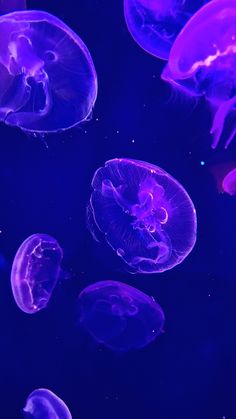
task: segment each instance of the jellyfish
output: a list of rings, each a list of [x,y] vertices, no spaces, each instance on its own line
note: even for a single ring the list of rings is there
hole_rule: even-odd
[[[193,2],[184,0],[124,0],[124,13],[128,29],[136,42],[147,52],[163,60],[167,60],[168,58],[171,47],[177,35],[189,19],[207,0],[198,0]]]
[[[236,195],[236,168],[234,168],[234,169],[227,173],[227,174],[224,178],[222,182],[222,187],[224,192],[228,193],[230,195]]]
[[[62,250],[55,238],[45,234],[34,234],[26,239],[19,248],[14,259],[11,272],[11,285],[14,298],[17,305],[23,312],[30,314],[36,313],[47,306],[59,277],[60,271],[60,266],[63,255]]]
[[[162,78],[174,86],[184,90],[189,95],[195,97],[205,96],[211,107],[214,113],[214,117],[210,133],[213,135],[212,148],[216,148],[221,138],[223,131],[226,118],[231,111],[235,111],[236,99],[236,80],[235,76],[236,50],[236,4],[234,0],[214,0],[203,6],[188,22],[176,39],[170,52],[168,63],[162,74]],[[226,149],[233,139],[236,129],[234,127],[227,137],[225,144]]]
[[[51,391],[43,388],[39,388],[30,393],[27,399],[26,404],[23,410],[24,416],[25,418],[40,419],[73,419],[70,412],[64,401]]]
[[[110,280],[98,282],[87,287],[80,294],[78,300],[79,323],[93,338],[98,343],[114,351],[126,352],[132,350],[142,348],[155,340],[158,335],[162,332],[164,323],[164,314],[162,309],[158,303],[151,297],[136,288],[120,282]]]
[[[90,118],[97,97],[97,80],[96,73],[90,53],[81,39],[64,23],[53,15],[40,11],[22,10],[0,16],[0,120],[11,126],[16,126],[27,132],[31,132],[37,135],[53,132],[59,132],[73,127]]]
[[[196,240],[196,228],[197,224],[195,208],[189,196],[181,184],[161,168],[146,162],[122,158],[118,158],[106,162],[104,167],[99,168],[94,175],[92,182],[92,191],[89,205],[90,223],[92,218],[96,229],[100,232],[111,247],[117,254],[129,267],[132,273],[153,273],[162,272],[172,268],[183,261],[193,248]]]
[[[26,0],[0,0],[0,13],[7,13],[12,11],[21,10],[25,10],[26,8]]]

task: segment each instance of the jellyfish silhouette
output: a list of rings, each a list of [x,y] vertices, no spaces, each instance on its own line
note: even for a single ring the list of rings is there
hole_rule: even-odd
[[[97,96],[97,80],[96,73],[90,53],[81,39],[69,27],[56,17],[46,12],[21,10],[0,16],[0,35],[1,39],[0,52],[0,119],[9,125],[18,126],[23,130],[35,133],[43,133],[63,131],[89,119]],[[9,7],[13,6],[15,2],[11,2]]]
[[[33,391],[28,397],[26,402],[26,406],[24,407],[23,412],[25,418],[40,419],[44,418],[53,419],[72,419],[71,413],[66,405],[63,400],[62,400],[55,394],[51,390],[40,388]]]
[[[164,321],[164,314],[158,303],[151,297],[139,290],[126,284],[115,281],[102,281],[91,285],[84,289],[80,294],[78,300],[79,323],[94,339],[97,342],[112,350],[124,352],[144,347],[154,340],[162,332]]]
[[[196,240],[196,213],[193,203],[184,188],[170,175],[162,169],[146,162],[120,158],[111,160],[105,163],[105,166],[98,169],[95,174],[92,181],[92,192],[89,205],[90,225],[92,220],[97,231],[103,234],[107,242],[131,269],[132,272],[147,273],[163,272],[182,262],[192,249]]]
[[[14,298],[19,308],[26,313],[33,314],[46,307],[51,297],[51,295],[58,280],[60,269],[60,264],[63,256],[63,252],[58,243],[53,237],[45,234],[39,234],[37,233],[27,238],[20,246],[15,256],[12,267],[11,276],[11,285]]]
[[[172,45],[177,35],[189,19],[206,1],[202,0],[193,1],[179,0],[124,0],[124,10],[127,26],[135,41],[147,52],[161,59],[167,60]]]
[[[234,169],[227,173],[222,182],[222,190],[230,195],[236,195],[236,168],[234,168]]]
[[[162,74],[162,78],[173,85],[183,89],[192,96],[205,96],[214,111],[214,118],[211,130],[213,136],[212,149],[217,146],[221,138],[223,132],[225,120],[228,114],[235,109],[236,101],[235,65],[236,55],[236,4],[234,0],[214,0],[202,7],[187,23],[173,44],[169,57],[168,63]],[[236,132],[235,126],[228,136],[225,143],[226,149],[231,142]]]

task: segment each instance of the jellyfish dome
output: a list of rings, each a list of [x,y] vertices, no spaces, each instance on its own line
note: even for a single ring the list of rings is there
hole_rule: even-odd
[[[227,173],[222,182],[222,187],[223,191],[227,193],[232,196],[235,196],[236,194],[236,168],[234,168],[234,169]]]
[[[179,87],[192,96],[205,96],[214,111],[214,118],[211,130],[213,136],[212,149],[217,146],[223,132],[225,120],[227,116],[231,111],[236,109],[236,2],[233,0],[214,0],[202,7],[188,22],[174,42],[169,57],[168,63],[162,74],[162,78],[170,83],[174,86]],[[235,128],[233,128],[225,142],[226,149],[235,135]]]
[[[37,133],[43,133],[63,131],[80,123],[90,117],[97,95],[97,77],[91,56],[82,39],[60,20],[51,14],[40,11],[23,10],[0,16],[0,120],[9,125],[17,126],[26,131]]]
[[[161,168],[146,162],[128,159],[120,158],[107,161],[104,166],[97,170],[92,181],[92,192],[90,200],[90,218],[92,216],[98,231],[102,232],[107,242],[130,268],[131,272],[138,273],[153,273],[165,271],[182,262],[191,251],[196,241],[196,212],[193,204],[189,196],[181,184]]]
[[[59,398],[56,394],[49,390],[44,388],[40,388],[31,392],[27,399],[26,404],[23,410],[24,417],[34,419],[72,419],[72,416],[67,406],[62,399]]]
[[[164,314],[159,304],[151,297],[139,290],[126,284],[115,281],[101,281],[86,287],[80,294],[78,300],[79,323],[93,338],[97,342],[114,351],[120,351],[124,352],[144,347],[156,339],[158,335],[162,332],[164,323]]]
[[[128,28],[135,41],[147,52],[163,60],[167,60],[168,58],[171,47],[177,35],[189,19],[206,1],[202,0],[193,1],[179,0],[124,0],[124,12],[127,25]]]

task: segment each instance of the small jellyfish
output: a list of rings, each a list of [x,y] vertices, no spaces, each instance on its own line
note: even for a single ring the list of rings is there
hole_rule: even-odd
[[[235,168],[229,172],[224,178],[222,182],[222,187],[224,192],[228,193],[230,195],[236,195],[236,168]]]
[[[51,132],[59,132],[72,127],[89,118],[96,100],[97,92],[97,76],[91,56],[83,41],[65,24],[53,15],[40,11],[23,10],[0,16],[0,36],[1,40],[0,51],[0,120],[7,124],[19,127],[23,130],[37,134],[43,134]]]
[[[51,391],[47,389],[40,388],[33,391],[28,397],[26,402],[26,406],[24,407],[23,412],[25,418],[40,419],[72,419],[71,413],[65,403],[55,394]]]
[[[207,0],[188,1],[184,0],[124,0],[124,10],[127,26],[135,41],[147,52],[161,59],[167,60],[168,58],[171,47],[176,37],[189,19]]]
[[[14,298],[16,303],[20,309],[26,313],[32,314],[37,312],[46,307],[56,284],[60,273],[60,266],[63,255],[62,249],[54,238],[45,234],[34,234],[26,239],[19,248],[15,256],[12,267],[11,276],[11,285]]]
[[[151,297],[137,289],[126,284],[115,281],[102,281],[91,285],[84,289],[80,294],[78,300],[79,321],[82,326],[94,339],[97,342],[112,350],[124,352],[144,347],[154,340],[162,332],[164,323],[164,314],[158,303]]]
[[[26,8],[26,0],[0,0],[0,14],[3,13],[8,13],[12,11],[23,10],[27,9]]]
[[[90,225],[92,217],[97,231],[102,232],[107,242],[131,269],[132,273],[151,273],[162,272],[172,268],[183,261],[193,248],[196,240],[196,228],[197,224],[195,208],[189,196],[181,184],[170,175],[162,169],[149,163],[130,159],[119,158],[107,161],[104,166],[97,170],[92,181],[92,192],[89,205],[90,209]]]
[[[236,108],[236,73],[235,69],[236,57],[236,4],[235,0],[214,0],[202,7],[187,23],[176,39],[170,52],[168,63],[162,74],[162,78],[172,84],[173,86],[181,89],[191,96],[196,97],[205,96],[211,107],[214,113],[214,118],[211,130],[213,137],[212,148],[216,147],[220,140],[224,127],[225,120],[229,113]],[[235,126],[228,136],[225,143],[225,149],[230,144],[236,132]]]

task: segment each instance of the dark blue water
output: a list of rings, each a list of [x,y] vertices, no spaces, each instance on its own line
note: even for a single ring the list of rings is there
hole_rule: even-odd
[[[236,419],[236,340],[235,336],[236,300],[236,198],[219,193],[212,171],[220,172],[220,164],[230,165],[236,158],[236,140],[226,152],[221,147],[213,152],[210,147],[211,139],[208,133],[211,121],[209,110],[203,101],[197,104],[177,95],[159,79],[163,63],[142,51],[131,38],[126,28],[123,16],[122,1],[81,0],[73,5],[69,2],[49,2],[38,0],[37,7],[56,15],[77,31],[90,50],[98,73],[99,93],[92,121],[70,131],[47,138],[48,148],[42,140],[26,135],[19,130],[0,125],[0,248],[1,258],[0,283],[0,419],[20,418],[27,395],[36,388],[43,387],[51,389],[68,404],[74,419]],[[116,157],[126,157],[147,161],[165,169],[183,184],[195,204],[198,216],[198,239],[194,250],[184,262],[173,270],[151,276],[129,275],[119,264],[117,258],[108,247],[95,243],[86,228],[85,208],[90,194],[90,184],[94,171],[106,161]],[[75,301],[80,291],[90,283],[105,280],[116,280],[128,283],[155,297],[166,313],[165,332],[153,343],[144,349],[123,355],[118,355],[96,345],[76,325]],[[47,309],[31,317],[18,309],[13,299],[10,287],[10,267],[17,248],[26,237],[36,232],[50,234],[58,240],[64,251],[63,274]],[[33,0],[28,6],[35,7]]]

